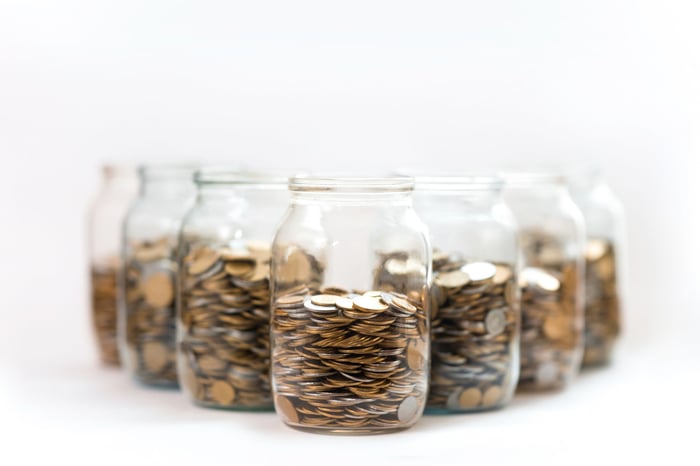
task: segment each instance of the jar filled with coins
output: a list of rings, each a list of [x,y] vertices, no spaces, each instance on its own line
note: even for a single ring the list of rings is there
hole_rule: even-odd
[[[195,178],[198,188],[197,202],[184,219],[181,235],[179,256],[178,353],[178,372],[181,385],[189,397],[197,404],[210,407],[238,409],[272,409],[270,381],[270,292],[269,277],[271,244],[275,229],[288,205],[287,178],[215,169],[199,171]]]
[[[300,176],[290,179],[291,204],[277,232],[272,249],[272,306],[271,310],[272,386],[276,410],[286,424],[303,430],[336,433],[371,434],[405,429],[417,422],[426,404],[429,372],[429,288],[431,280],[431,251],[426,229],[412,207],[413,179],[406,177],[374,178]]]
[[[431,357],[431,374],[428,410],[435,413],[479,411],[502,407],[510,401],[518,381],[519,324],[520,318],[517,276],[518,242],[514,218],[504,202],[502,193],[503,181],[497,177],[474,177],[440,176],[438,177],[416,177],[415,209],[430,230],[433,258]]]
[[[610,362],[615,344],[620,333],[621,299],[624,280],[622,260],[625,234],[624,215],[622,204],[605,181],[601,171],[593,169],[581,172],[570,178],[570,186],[574,200],[581,209],[585,218],[587,235],[585,252],[586,268],[585,303],[585,347],[583,359],[583,367],[604,365]]]
[[[100,359],[104,364],[116,366],[120,364],[117,340],[117,289],[118,277],[121,269],[120,246],[121,225],[130,204],[137,194],[138,180],[135,168],[128,166],[105,165],[102,169],[102,188],[90,209],[89,218],[90,287],[91,291],[91,313],[93,329],[97,341]]]
[[[521,292],[521,332],[519,388],[536,390],[564,388],[578,373],[583,351],[584,316],[583,312],[585,228],[581,212],[571,199],[564,177],[547,174],[521,173],[507,175],[506,200],[518,222],[522,267],[519,277],[519,284]]]
[[[122,279],[119,329],[121,355],[128,372],[138,381],[150,385],[177,386],[175,349],[176,331],[175,301],[176,289],[175,284],[177,269],[176,256],[179,230],[184,215],[192,205],[195,192],[193,180],[194,168],[187,166],[146,166],[140,168],[140,194],[131,207],[124,222],[123,231],[122,254],[125,267]]]

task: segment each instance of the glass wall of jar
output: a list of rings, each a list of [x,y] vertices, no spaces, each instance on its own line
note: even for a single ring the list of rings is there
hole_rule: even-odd
[[[271,409],[269,324],[270,316],[270,247],[275,230],[288,205],[287,178],[248,173],[239,173],[218,169],[199,171],[195,178],[198,188],[197,202],[183,221],[179,246],[178,341],[178,369],[180,384],[195,403],[205,406],[238,409]]]
[[[121,267],[120,252],[121,224],[130,205],[137,193],[138,182],[135,167],[126,166],[104,165],[102,169],[102,187],[91,207],[89,215],[89,240],[91,307],[92,324],[98,347],[99,357],[104,364],[118,366],[120,363],[117,340],[117,285],[119,272]]]
[[[587,238],[585,251],[586,269],[585,304],[585,347],[583,359],[583,367],[604,365],[610,362],[615,344],[619,336],[624,277],[623,273],[624,243],[625,230],[624,223],[624,212],[622,204],[607,184],[600,170],[590,169],[570,177],[570,186],[574,200],[581,209],[586,223]]]
[[[443,413],[487,410],[504,406],[512,397],[518,381],[519,361],[519,334],[520,316],[517,277],[518,242],[515,221],[502,196],[503,180],[496,177],[474,177],[440,176],[441,177],[416,177],[415,207],[419,216],[428,226],[433,247],[433,261],[431,355],[431,375],[428,408],[429,412]]]
[[[120,289],[119,329],[120,351],[127,370],[137,381],[152,385],[177,386],[175,349],[176,331],[175,300],[176,255],[179,230],[184,215],[191,206],[195,192],[192,166],[146,166],[140,168],[140,194],[129,210],[123,226],[122,256],[125,266]]]
[[[303,430],[362,434],[386,432],[408,428],[418,420],[425,406],[429,373],[429,289],[431,278],[431,252],[426,229],[414,211],[412,201],[413,179],[404,177],[372,178],[298,176],[290,180],[291,203],[272,245],[272,385],[276,410],[286,424]]]
[[[519,283],[521,290],[521,339],[519,388],[536,390],[562,388],[568,384],[578,372],[582,357],[584,320],[583,310],[584,264],[583,254],[585,239],[583,216],[572,200],[563,177],[553,175],[520,173],[507,175],[506,202],[515,215],[519,230],[522,269],[519,275]]]

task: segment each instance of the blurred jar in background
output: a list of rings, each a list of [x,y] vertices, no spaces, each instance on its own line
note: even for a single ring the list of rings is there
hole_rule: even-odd
[[[120,362],[117,341],[117,285],[121,262],[120,257],[121,225],[130,204],[137,194],[138,180],[135,167],[106,165],[102,167],[102,179],[101,190],[90,208],[89,217],[89,247],[91,302],[91,318],[101,360],[104,364],[118,366]]]
[[[429,411],[436,413],[479,411],[502,407],[510,401],[517,385],[519,368],[519,333],[520,317],[517,278],[518,244],[516,224],[512,214],[503,201],[503,180],[497,177],[419,176],[416,180],[414,203],[418,216],[428,225],[433,249],[433,261],[431,353],[431,377],[428,404]]]
[[[568,384],[578,372],[581,362],[584,340],[584,262],[585,228],[582,214],[571,198],[564,177],[546,174],[516,173],[506,175],[506,202],[515,215],[519,230],[522,267],[519,277],[521,292],[521,339],[519,388],[536,390],[562,388]]]
[[[625,241],[624,210],[621,202],[606,183],[601,171],[596,169],[588,169],[569,178],[571,191],[574,200],[582,211],[586,224],[587,239],[585,253],[586,267],[585,318],[585,347],[583,361],[584,366],[600,366],[610,362],[615,344],[620,333],[621,307],[622,299]]]
[[[195,193],[193,178],[194,167],[165,165],[161,166],[146,166],[140,168],[140,193],[128,212],[123,227],[122,257],[125,266],[120,288],[119,333],[121,356],[127,370],[136,380],[146,384],[177,386],[175,345],[176,341],[175,282],[177,272],[176,255],[179,230],[184,215],[191,206]]]
[[[415,213],[412,196],[413,179],[405,177],[374,178],[297,176],[290,180],[291,203],[272,243],[272,317],[271,321],[272,383],[276,411],[287,425],[311,431],[364,434],[403,430],[415,424],[423,412],[427,396],[429,372],[429,290],[431,279],[431,252],[426,228]]]
[[[270,286],[269,281],[270,247],[276,227],[288,206],[287,178],[217,169],[199,171],[195,177],[198,188],[197,202],[183,221],[179,249],[178,338],[178,370],[180,383],[187,395],[197,404],[211,407],[241,409],[272,409],[270,381]]]

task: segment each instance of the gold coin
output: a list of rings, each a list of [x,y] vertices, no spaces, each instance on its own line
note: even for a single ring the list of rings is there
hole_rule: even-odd
[[[496,265],[496,272],[493,278],[493,282],[495,285],[499,285],[503,284],[509,280],[512,276],[512,272],[510,268],[502,265]]]
[[[221,405],[228,405],[232,403],[235,398],[235,391],[233,387],[228,383],[224,381],[218,380],[213,383],[209,389],[212,399],[216,402]]]
[[[436,284],[444,288],[460,288],[466,285],[470,282],[470,276],[466,273],[462,271],[457,270],[452,272],[443,273],[439,274],[435,280]]]
[[[198,275],[208,270],[217,262],[219,258],[219,254],[214,250],[207,247],[200,249],[195,260],[189,265],[188,270],[190,274],[194,275]]]
[[[414,341],[408,345],[407,350],[407,362],[410,369],[416,371],[423,370],[425,365],[425,360],[422,349],[423,349],[423,345],[419,343]]]
[[[477,388],[473,387],[465,390],[462,392],[459,398],[460,408],[467,409],[476,407],[480,404],[482,397],[482,392]]]
[[[143,344],[142,348],[144,363],[148,370],[153,373],[160,373],[166,366],[168,364],[170,355],[167,347],[162,343],[155,341],[148,341]]]
[[[556,340],[562,339],[568,334],[570,327],[570,320],[565,314],[553,314],[547,316],[544,322],[543,329],[545,334],[549,339]]]
[[[142,286],[145,299],[150,306],[158,308],[166,307],[172,304],[174,296],[173,284],[170,275],[166,273],[159,272],[153,274],[146,279]]]
[[[298,414],[291,401],[287,398],[278,394],[275,399],[277,409],[288,422],[295,423],[299,423],[299,418]]]
[[[321,306],[335,306],[339,296],[333,295],[322,294],[316,295],[311,297],[311,302],[316,305]]]
[[[354,308],[353,300],[348,298],[341,297],[336,299],[335,304],[338,308],[345,310],[353,310]]]
[[[501,399],[503,394],[503,390],[499,387],[494,385],[489,388],[484,392],[482,404],[488,407],[493,406],[498,404]]]
[[[237,261],[230,262],[226,264],[225,269],[226,273],[232,276],[236,277],[240,277],[248,274],[252,272],[255,268],[255,264],[253,261],[245,260],[235,260]]]
[[[360,296],[353,298],[353,303],[356,308],[367,311],[376,312],[382,312],[387,310],[388,306],[382,303],[378,298],[366,296]]]

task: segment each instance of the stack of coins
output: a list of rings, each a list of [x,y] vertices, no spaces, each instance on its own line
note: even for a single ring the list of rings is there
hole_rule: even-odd
[[[417,289],[421,289],[425,281],[425,276],[427,272],[425,263],[416,258],[412,257],[407,252],[389,252],[379,254],[378,266],[374,272],[374,282],[376,287],[383,291],[394,291],[402,293],[406,293],[410,290]]]
[[[92,306],[92,320],[101,359],[106,365],[120,365],[117,341],[117,279],[119,271],[117,258],[113,258],[108,265],[96,265],[91,268]]]
[[[244,408],[272,408],[269,374],[270,366],[269,328],[270,308],[269,273],[270,251],[269,244],[251,241],[244,247],[235,250],[225,246],[217,247],[201,244],[192,246],[180,265],[181,291],[178,366],[181,381],[196,402],[205,406]]]
[[[594,238],[587,241],[586,256],[586,287],[585,310],[585,348],[583,362],[584,366],[593,366],[609,363],[614,343],[620,331],[620,315],[614,246],[609,240]]]
[[[434,278],[432,291],[433,307],[431,346],[431,377],[428,407],[435,410],[466,411],[489,409],[503,406],[512,394],[517,375],[518,333],[519,317],[517,302],[517,288],[512,266],[485,262],[469,262],[436,251],[433,262]]]
[[[139,381],[149,384],[162,385],[177,385],[177,378],[175,364],[175,283],[176,265],[173,260],[173,246],[170,239],[163,238],[155,241],[145,241],[131,244],[126,260],[125,281],[126,329],[127,365]]]
[[[583,348],[583,313],[580,288],[583,284],[579,272],[576,260],[565,257],[566,245],[550,234],[537,230],[521,231],[521,243],[526,267],[520,275],[522,324],[520,357],[521,361],[519,388],[530,389],[550,389],[563,387],[577,373],[581,360]]]
[[[423,411],[427,387],[428,351],[427,321],[423,305],[425,297],[413,291],[407,295],[394,292],[369,291],[364,293],[347,291],[338,287],[329,287],[315,293],[303,284],[276,296],[273,307],[272,329],[273,365],[272,369],[276,408],[287,424],[298,427],[331,429],[338,431],[369,432],[379,429],[395,430],[412,424]]]

